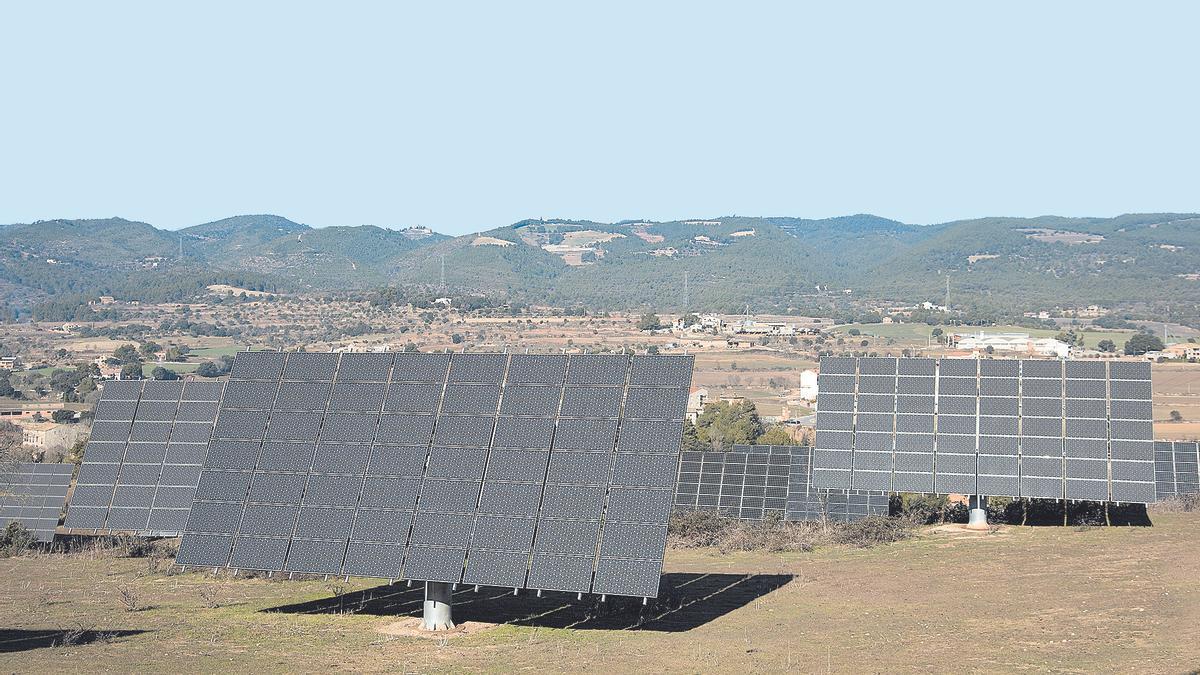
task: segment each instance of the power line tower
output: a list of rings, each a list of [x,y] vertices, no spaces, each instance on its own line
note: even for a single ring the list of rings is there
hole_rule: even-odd
[[[689,280],[688,271],[684,269],[683,304],[684,315],[689,311]]]
[[[443,253],[440,257],[440,286],[444,291],[446,283],[445,280],[445,257]]]
[[[944,306],[947,312],[949,311],[950,303],[950,276],[947,271],[945,282],[945,293]]]

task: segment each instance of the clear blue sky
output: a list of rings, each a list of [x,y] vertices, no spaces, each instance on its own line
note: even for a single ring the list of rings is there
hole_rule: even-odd
[[[1128,211],[1200,211],[1200,95],[1197,88],[1199,3],[957,2],[800,3],[303,3],[295,2],[9,3],[0,22],[0,222],[117,215],[174,228],[244,213],[275,213],[312,225],[428,225],[447,233],[463,233],[533,217],[674,219],[735,214],[819,217],[867,212],[920,224],[988,215],[1114,215]]]

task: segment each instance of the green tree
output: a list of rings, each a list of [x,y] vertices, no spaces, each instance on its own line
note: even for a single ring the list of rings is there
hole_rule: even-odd
[[[1183,416],[1179,410],[1171,410],[1169,414],[1170,420],[1173,422],[1183,422]]]
[[[1112,353],[1117,350],[1117,347],[1113,340],[1105,339],[1098,342],[1098,349],[1103,352]]]
[[[451,339],[453,344],[458,344],[463,343],[464,339],[462,335],[458,333],[453,333]]]
[[[159,343],[152,341],[148,341],[140,345],[139,351],[144,358],[153,358],[158,352],[162,351],[162,347]]]
[[[62,409],[53,411],[51,418],[55,423],[67,423],[75,420],[75,412],[70,410]]]
[[[657,330],[662,327],[660,319],[657,314],[649,313],[641,316],[637,323],[637,328],[642,331]]]
[[[161,366],[156,366],[151,372],[152,379],[157,380],[175,380],[179,378],[178,374],[171,370],[165,368]]]
[[[684,328],[700,323],[699,317],[694,313],[687,313],[682,319],[682,324]]]
[[[758,437],[756,443],[760,445],[794,445],[797,443],[783,425],[775,424]]]
[[[127,365],[128,364],[142,364],[142,359],[136,347],[132,344],[126,344],[115,349],[112,357],[117,364]]]
[[[1134,334],[1124,345],[1124,353],[1127,355],[1141,355],[1151,351],[1161,351],[1165,347],[1162,340],[1158,337],[1148,333],[1140,332]]]
[[[754,403],[747,401],[740,402],[721,402],[708,404],[697,418],[696,422],[697,438],[712,450],[727,450],[735,444],[752,444],[765,432]]]
[[[685,420],[683,434],[683,438],[682,449],[686,451],[704,451],[710,449],[708,445],[698,437],[698,432],[696,427],[691,420]]]
[[[132,363],[122,366],[120,372],[120,379],[125,380],[135,380],[142,379],[142,365],[139,363]]]
[[[186,347],[180,347],[172,346],[165,351],[163,358],[165,361],[172,362],[182,362],[186,360]]]

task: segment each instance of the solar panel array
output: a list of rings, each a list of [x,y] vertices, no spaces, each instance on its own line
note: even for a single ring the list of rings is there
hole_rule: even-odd
[[[777,517],[789,520],[819,520],[823,518],[842,521],[853,521],[872,515],[887,515],[889,507],[888,497],[885,493],[848,490],[818,490],[811,487],[810,446],[735,445],[731,452],[690,451],[683,453],[674,506],[680,510],[711,510],[732,518],[755,520]]]
[[[1154,451],[1152,443],[1150,363],[1137,362],[826,357],[821,359],[813,482],[818,487],[910,492],[979,494],[1001,496],[1146,503],[1154,500]]]
[[[133,533],[148,536],[174,536],[184,531],[225,383],[204,381],[150,381],[116,381],[105,383],[95,410],[95,419],[64,524],[67,529]]]
[[[321,573],[638,596],[657,595],[692,364],[689,356],[328,353],[245,352],[236,356],[178,558],[178,564],[306,573]]]
[[[791,456],[790,487],[786,519],[791,520],[829,520],[851,522],[875,515],[888,516],[890,508],[890,500],[886,491],[814,488],[812,480],[812,460],[813,448],[809,446],[795,446]]]
[[[37,540],[43,542],[52,542],[66,498],[74,468],[74,464],[16,462],[0,467],[0,528],[16,522],[32,532]]]
[[[1155,448],[1156,497],[1159,501],[1178,496],[1200,493],[1200,473],[1197,468],[1200,464],[1200,451],[1196,442],[1182,442],[1156,441]]]

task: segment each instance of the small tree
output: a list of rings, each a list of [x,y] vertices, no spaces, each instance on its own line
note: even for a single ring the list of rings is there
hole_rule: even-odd
[[[137,348],[131,344],[126,344],[115,349],[112,357],[115,362],[119,364],[140,364],[142,360]]]
[[[657,314],[649,313],[641,316],[637,323],[638,330],[644,331],[657,330],[661,328],[661,321]]]
[[[1108,353],[1112,353],[1116,351],[1117,347],[1115,343],[1110,339],[1106,339],[1099,341],[1097,346],[1100,351]]]
[[[141,363],[128,363],[130,364],[123,365],[120,372],[120,379],[125,380],[133,380],[142,379],[142,367]]]
[[[179,378],[178,374],[171,370],[165,368],[161,366],[156,366],[151,373],[151,377],[155,380],[175,380]]]
[[[52,420],[57,423],[66,423],[74,421],[75,417],[75,412],[67,409],[54,410],[51,416]]]
[[[1124,346],[1124,351],[1126,355],[1142,355],[1151,351],[1161,351],[1165,346],[1160,338],[1152,334],[1140,332],[1130,337]]]
[[[1179,410],[1170,410],[1169,417],[1172,422],[1183,422],[1183,416]]]

